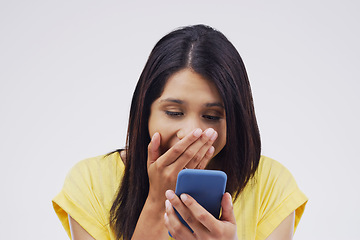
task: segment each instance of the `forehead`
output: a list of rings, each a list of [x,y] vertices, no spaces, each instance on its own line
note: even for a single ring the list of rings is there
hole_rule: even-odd
[[[184,69],[177,72],[170,76],[165,85],[161,97],[184,98],[203,98],[209,101],[213,101],[222,102],[222,99],[215,84],[211,81],[205,78],[201,75],[197,73],[190,69]]]

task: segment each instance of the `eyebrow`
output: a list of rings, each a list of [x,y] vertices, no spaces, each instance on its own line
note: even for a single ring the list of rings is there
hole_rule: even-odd
[[[219,107],[225,109],[225,107],[223,106],[224,105],[218,102],[213,102],[215,103],[206,103],[205,106],[208,107]]]
[[[170,102],[180,104],[184,104],[184,101],[183,101],[179,99],[169,98],[164,99],[160,100],[160,102]]]
[[[178,104],[182,104],[186,103],[182,100],[173,98],[168,98],[160,100],[160,102],[169,102]],[[218,102],[214,102],[212,103],[207,103],[203,105],[206,107],[219,107],[225,109],[224,105],[222,103]]]

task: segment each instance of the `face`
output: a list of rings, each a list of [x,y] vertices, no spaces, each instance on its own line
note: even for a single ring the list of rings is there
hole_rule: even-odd
[[[200,128],[204,131],[208,128],[212,128],[218,133],[218,137],[213,145],[215,149],[214,156],[219,153],[226,143],[226,115],[222,99],[214,83],[213,83],[190,69],[184,69],[174,74],[168,79],[161,96],[152,103],[149,121],[149,133],[151,138],[155,132],[159,132],[161,136],[161,149],[162,153],[166,152],[171,147],[196,128]]]

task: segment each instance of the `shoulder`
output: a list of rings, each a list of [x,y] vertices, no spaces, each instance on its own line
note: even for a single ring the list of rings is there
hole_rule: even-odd
[[[104,236],[111,233],[108,214],[112,204],[113,198],[121,182],[125,167],[118,152],[108,154],[90,158],[80,161],[73,166],[66,176],[62,190],[53,199],[53,206],[56,213],[68,234],[70,235],[70,230],[68,222],[68,214],[84,228],[87,232],[93,236]],[[101,239],[96,237],[96,239]]]
[[[259,165],[259,170],[257,170],[261,172],[276,171],[283,171],[287,170],[281,163],[269,157],[265,156],[262,155],[260,158]]]
[[[82,160],[75,164],[67,174],[63,187],[63,191],[74,198],[78,198],[79,201],[84,198],[89,198],[93,196],[98,196],[105,201],[109,201],[115,193],[121,181],[125,168],[118,152],[107,154]]]
[[[259,228],[266,226],[266,227],[260,229],[266,229],[266,235],[270,234],[273,230],[270,226],[278,226],[284,218],[288,216],[291,212],[295,211],[296,217],[295,226],[295,230],[303,213],[307,200],[308,200],[306,196],[299,188],[294,177],[288,169],[276,160],[263,156],[262,155],[260,162],[256,179],[257,190],[259,198],[260,216]]]
[[[110,167],[115,165],[119,167],[123,167],[123,163],[118,152],[112,152],[112,153],[101,155],[95,157],[87,158],[76,163],[71,170],[78,169],[89,169],[101,167],[103,168],[106,167]]]
[[[124,165],[122,161],[118,152],[107,154],[85,159],[80,161],[73,166],[66,176],[66,181],[71,179],[76,180],[81,178],[90,180],[94,178],[98,177],[102,175],[114,177],[120,177],[124,169]]]
[[[293,181],[295,182],[294,178],[290,171],[283,165],[279,162],[271,158],[265,156],[261,156],[257,172],[256,173],[256,177],[259,182],[260,180],[260,184],[269,183],[269,181],[274,181],[279,182],[286,181],[284,182]]]
[[[265,156],[261,156],[258,167],[254,176],[248,183],[234,204],[234,210],[237,222],[243,223],[238,225],[238,232],[241,232],[248,239],[266,239],[283,220],[295,211],[296,216],[295,225],[295,229],[298,224],[304,210],[307,198],[298,187],[294,178],[288,169],[279,162],[271,158]]]
[[[289,170],[283,165],[279,162],[271,158],[265,156],[261,156],[258,169],[255,175],[255,179],[258,190],[261,198],[265,201],[273,199],[282,199],[289,195],[298,189],[295,179]]]

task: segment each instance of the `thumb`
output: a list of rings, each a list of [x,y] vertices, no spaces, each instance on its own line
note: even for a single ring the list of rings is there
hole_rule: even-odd
[[[148,154],[147,167],[148,167],[160,157],[160,138],[161,138],[159,133],[157,131],[153,136],[148,146]]]
[[[231,195],[227,192],[223,195],[221,203],[222,208],[222,212],[221,219],[222,221],[226,221],[230,222],[234,224],[236,224],[235,216],[234,215],[232,199]]]

